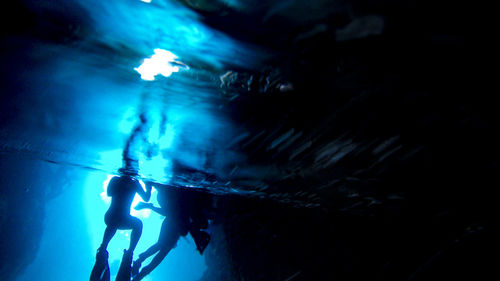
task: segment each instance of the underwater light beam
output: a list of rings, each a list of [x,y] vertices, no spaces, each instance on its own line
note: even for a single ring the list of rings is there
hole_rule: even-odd
[[[179,72],[181,68],[189,68],[185,64],[177,60],[178,57],[176,55],[169,51],[161,49],[155,49],[153,54],[150,58],[144,59],[144,62],[138,67],[133,69],[141,74],[141,79],[148,81],[153,81],[157,75],[161,75],[165,77],[169,77],[175,72]]]

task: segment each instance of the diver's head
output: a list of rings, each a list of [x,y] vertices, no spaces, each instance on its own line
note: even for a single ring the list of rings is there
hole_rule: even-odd
[[[118,172],[120,176],[125,176],[134,177],[139,175],[137,169],[131,168],[133,167],[127,167],[127,166],[119,169]]]
[[[118,172],[120,176],[127,176],[134,177],[139,175],[138,171],[139,169],[138,161],[136,159],[128,158],[124,157],[123,161],[123,165],[122,168],[119,169]]]

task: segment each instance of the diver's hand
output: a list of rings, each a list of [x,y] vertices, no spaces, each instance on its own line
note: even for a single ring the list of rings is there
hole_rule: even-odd
[[[143,180],[144,183],[146,187],[146,190],[151,190],[153,186],[155,183],[152,181],[147,180]]]
[[[153,204],[151,203],[140,202],[133,208],[136,210],[140,210],[148,208],[152,208],[153,206]]]

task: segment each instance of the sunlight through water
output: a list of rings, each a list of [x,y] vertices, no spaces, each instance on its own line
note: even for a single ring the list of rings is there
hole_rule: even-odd
[[[160,49],[155,49],[154,54],[150,58],[144,59],[143,63],[138,67],[133,69],[141,74],[141,79],[148,81],[153,81],[157,75],[161,75],[165,77],[171,76],[173,72],[178,72],[182,68],[178,65],[182,65],[184,64],[176,60],[177,56],[171,52],[166,50]]]

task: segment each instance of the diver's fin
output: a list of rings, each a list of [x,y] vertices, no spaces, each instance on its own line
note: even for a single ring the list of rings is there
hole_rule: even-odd
[[[133,252],[126,250],[125,249],[124,253],[120,266],[119,271],[115,280],[118,281],[130,281],[131,275],[131,267],[133,255]]]
[[[134,261],[131,269],[131,276],[133,277],[137,275],[138,275],[139,272],[142,265],[142,264],[139,260],[135,260],[137,261]]]
[[[98,251],[96,257],[96,262],[92,270],[91,276],[90,277],[90,281],[110,281],[110,274],[108,262],[108,253],[106,250],[102,249],[98,249]]]
[[[192,231],[191,234],[195,242],[197,249],[201,255],[203,253],[208,244],[210,240],[210,236],[207,232],[200,230],[196,231]]]

